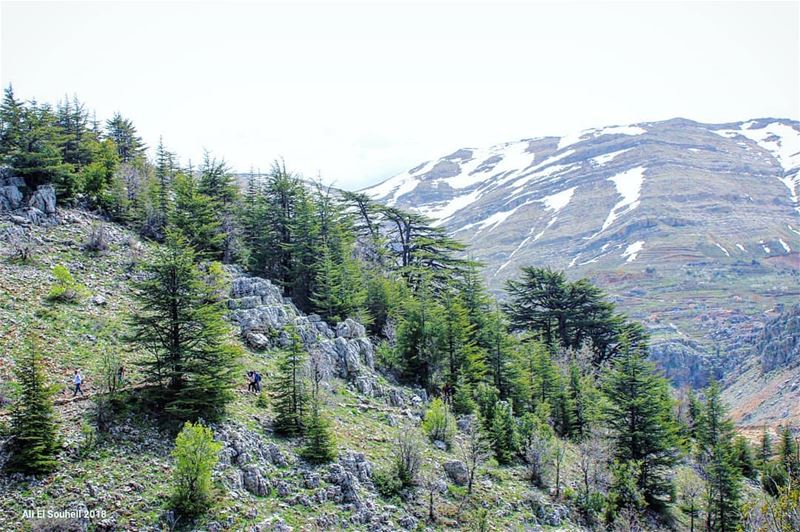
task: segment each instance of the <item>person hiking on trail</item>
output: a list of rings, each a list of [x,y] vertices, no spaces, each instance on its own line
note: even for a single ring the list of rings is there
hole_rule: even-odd
[[[256,371],[254,374],[253,380],[254,386],[254,390],[257,394],[261,392],[261,382],[262,378],[260,373]]]
[[[124,380],[125,374],[125,369],[123,365],[121,365],[118,370],[117,377],[117,386],[121,386]]]
[[[73,399],[79,392],[83,398],[84,394],[82,390],[81,387],[83,380],[82,376],[79,369],[76,369],[73,378],[74,390],[73,395]]]
[[[254,391],[255,389],[255,382],[254,371],[247,371],[248,385],[248,392]]]

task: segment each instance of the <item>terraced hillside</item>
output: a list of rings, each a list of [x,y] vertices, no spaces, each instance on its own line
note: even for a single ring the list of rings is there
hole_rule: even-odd
[[[774,118],[726,124],[703,124],[680,118],[667,121],[592,129],[570,136],[527,139],[482,149],[463,148],[437,160],[427,162],[364,191],[378,201],[424,213],[469,245],[471,255],[485,263],[485,278],[496,291],[525,264],[564,269],[572,278],[589,277],[603,286],[624,310],[647,325],[654,339],[653,353],[676,383],[704,384],[710,376],[733,371],[751,354],[750,341],[768,319],[800,298],[800,123]]]

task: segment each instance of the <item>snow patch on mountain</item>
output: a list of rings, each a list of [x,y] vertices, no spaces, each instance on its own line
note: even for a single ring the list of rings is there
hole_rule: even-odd
[[[603,166],[608,163],[614,160],[619,155],[628,151],[633,148],[627,148],[625,149],[619,150],[596,156],[590,159],[595,166]]]
[[[558,151],[566,147],[586,140],[593,139],[606,135],[627,135],[634,136],[643,134],[647,132],[644,128],[637,126],[630,125],[626,126],[611,126],[599,129],[588,129],[562,137],[559,141],[558,146]]]
[[[790,253],[791,252],[791,248],[789,246],[784,240],[779,238],[779,242],[786,252],[786,253]]]
[[[645,167],[639,166],[623,172],[609,178],[614,184],[618,193],[622,198],[612,209],[609,213],[600,230],[590,238],[593,238],[607,229],[617,218],[638,207],[641,188],[644,178]]]
[[[572,187],[561,192],[547,196],[540,200],[540,201],[544,203],[546,209],[553,210],[554,212],[558,212],[568,205],[577,187]]]
[[[626,262],[631,262],[637,259],[638,254],[642,249],[645,243],[645,242],[640,240],[635,242],[627,247],[621,256],[627,258]]]
[[[730,257],[730,254],[727,249],[720,244],[715,242],[714,244],[725,253],[726,256]]]

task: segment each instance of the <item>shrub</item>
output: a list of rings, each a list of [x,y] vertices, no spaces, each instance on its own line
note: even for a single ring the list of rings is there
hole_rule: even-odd
[[[398,433],[395,444],[395,450],[394,467],[396,476],[403,487],[408,487],[415,484],[420,470],[422,458],[418,441],[413,435],[412,431],[408,428],[403,428]]]
[[[65,266],[59,264],[53,267],[52,273],[55,278],[55,282],[51,287],[48,296],[49,299],[57,301],[71,301],[82,295],[86,292],[86,288],[77,282],[69,271]]]
[[[96,224],[92,226],[87,239],[83,246],[83,250],[88,252],[99,253],[107,250],[109,246],[108,239],[108,232],[105,226],[101,224]]]
[[[430,406],[425,415],[422,425],[423,430],[427,435],[431,441],[438,440],[445,442],[449,446],[455,433],[455,420],[448,407],[441,399],[437,398],[432,401]]]
[[[217,454],[221,448],[221,444],[213,440],[213,434],[211,430],[199,423],[186,422],[176,438],[175,445],[172,455],[176,462],[174,477],[175,484],[172,499],[174,508],[183,515],[192,516],[200,514],[209,507],[212,485],[211,478],[212,472],[218,460]]]
[[[372,481],[378,493],[387,498],[393,497],[399,494],[403,487],[403,485],[397,474],[396,468],[392,467],[377,469],[373,472]]]

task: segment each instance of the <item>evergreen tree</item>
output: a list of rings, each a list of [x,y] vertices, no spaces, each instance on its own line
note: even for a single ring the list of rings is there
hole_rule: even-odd
[[[759,467],[763,468],[767,464],[769,463],[772,458],[773,453],[772,444],[772,437],[765,427],[762,433],[758,450],[758,461]]]
[[[494,410],[489,432],[489,437],[495,457],[500,464],[510,464],[518,449],[517,443],[516,426],[511,405],[505,401],[499,401]]]
[[[781,465],[791,479],[795,482],[800,482],[800,455],[798,455],[798,445],[792,434],[792,432],[789,426],[784,426],[780,436],[780,440],[778,448],[778,458]]]
[[[295,330],[289,330],[290,343],[289,348],[282,351],[279,356],[276,379],[273,388],[272,398],[275,415],[274,427],[277,433],[289,436],[303,435],[305,428],[305,417],[309,399],[305,371],[306,358],[301,339]]]
[[[91,141],[90,146],[92,162],[83,168],[80,176],[81,180],[80,189],[93,204],[105,210],[119,209],[119,204],[115,201],[115,197],[112,193],[112,186],[119,163],[119,159],[113,142],[109,140],[101,142]]]
[[[222,447],[221,443],[214,441],[212,430],[200,424],[193,424],[187,421],[176,438],[172,455],[176,462],[174,477],[175,486],[172,496],[172,505],[183,515],[192,516],[202,513],[210,505],[212,497],[212,473],[219,460],[218,453]]]
[[[157,404],[170,414],[180,419],[212,418],[220,414],[231,399],[237,349],[227,342],[228,326],[224,319],[226,310],[221,297],[222,269],[213,263],[205,275],[194,265],[196,254],[180,235],[170,233],[166,243],[144,267],[144,279],[135,283],[135,297],[138,302],[138,311],[133,315],[131,341],[149,354],[141,363],[145,382],[154,387],[154,398]]]
[[[672,492],[669,469],[675,464],[678,444],[676,424],[672,415],[672,403],[666,381],[655,373],[655,366],[646,360],[645,355],[639,349],[627,348],[619,355],[606,379],[604,391],[608,400],[605,409],[606,423],[611,430],[616,460],[621,463],[637,463],[639,472],[636,484],[648,505],[657,505]]]
[[[12,471],[38,474],[47,473],[55,469],[58,464],[56,457],[59,446],[55,416],[52,397],[55,393],[54,388],[46,383],[41,357],[35,346],[29,346],[27,352],[21,356],[15,367],[15,375],[20,388],[19,395],[12,408],[11,429],[11,436],[8,448],[10,455],[5,467],[8,471]]]
[[[114,142],[119,158],[122,163],[129,163],[143,156],[146,146],[138,135],[135,127],[131,121],[125,118],[119,113],[115,113],[111,119],[106,122],[106,136]]]
[[[222,258],[221,250],[223,238],[218,217],[214,214],[212,199],[200,192],[196,180],[191,174],[178,173],[173,181],[174,199],[173,206],[169,214],[170,227],[185,240],[194,250],[199,257],[214,259],[218,260]]]
[[[621,315],[616,313],[612,303],[605,301],[605,294],[585,279],[569,283],[563,272],[531,267],[523,268],[521,281],[511,280],[505,285],[510,299],[504,306],[509,316],[513,330],[528,331],[541,336],[546,345],[553,349],[558,347],[580,349],[585,342],[590,342],[594,352],[594,363],[598,365],[616,356],[624,347],[622,340],[633,348],[640,348],[646,345],[647,336],[641,325],[629,322]]]
[[[445,388],[451,395],[454,390],[463,369],[467,362],[466,357],[477,349],[471,339],[473,334],[467,311],[457,296],[451,293],[446,293],[443,299],[442,332],[442,344],[443,354],[446,364]]]
[[[569,401],[570,410],[571,430],[572,436],[579,441],[583,440],[589,432],[589,426],[592,418],[591,409],[592,398],[589,391],[590,385],[583,377],[577,364],[572,362],[569,368],[569,380],[567,388],[567,394]]]
[[[737,455],[733,443],[733,424],[726,416],[726,410],[721,399],[719,385],[713,380],[706,392],[706,398],[701,411],[697,429],[698,437],[699,459],[706,477],[706,526],[709,531],[735,531],[740,517],[739,505],[741,473],[737,463]]]
[[[747,478],[754,478],[756,474],[756,461],[751,447],[746,439],[741,436],[736,436],[733,441],[733,452],[736,466],[739,470],[741,475]]]
[[[423,386],[431,393],[435,388],[442,356],[441,347],[441,308],[432,299],[426,289],[420,289],[418,297],[409,299],[397,330],[397,350],[403,366],[403,376],[406,381]]]
[[[311,462],[316,463],[324,463],[332,461],[336,456],[336,446],[335,439],[331,430],[330,423],[321,410],[321,403],[317,397],[311,403],[311,407],[304,427],[305,433],[305,445],[300,453],[302,457]]]

